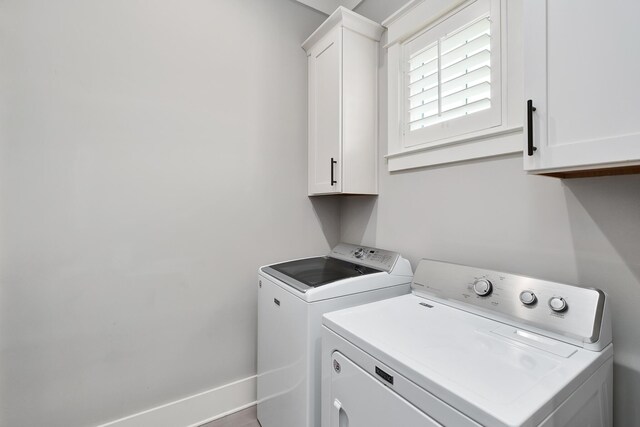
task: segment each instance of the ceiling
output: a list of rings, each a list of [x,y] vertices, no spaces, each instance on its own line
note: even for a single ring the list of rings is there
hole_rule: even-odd
[[[317,10],[326,14],[329,15],[335,11],[339,6],[343,6],[351,10],[363,1],[361,0],[296,0],[299,2]]]

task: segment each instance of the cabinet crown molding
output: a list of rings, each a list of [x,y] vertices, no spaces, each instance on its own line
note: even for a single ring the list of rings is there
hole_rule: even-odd
[[[356,13],[351,11],[343,6],[339,6],[323,23],[320,27],[309,36],[302,44],[302,48],[308,53],[310,48],[318,41],[322,38],[332,29],[339,25],[377,42],[379,41],[384,31],[383,26]]]

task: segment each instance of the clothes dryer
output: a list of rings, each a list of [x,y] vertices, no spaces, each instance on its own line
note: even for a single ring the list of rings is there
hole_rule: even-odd
[[[610,427],[612,423],[612,379],[613,347],[607,296],[600,290],[567,285],[506,273],[430,260],[422,260],[415,273],[410,294],[326,314],[323,320],[322,427],[420,427],[424,426],[489,427],[540,426],[545,427]]]

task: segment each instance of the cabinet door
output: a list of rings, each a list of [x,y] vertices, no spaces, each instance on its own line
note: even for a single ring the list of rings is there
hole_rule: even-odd
[[[309,194],[323,194],[338,193],[342,191],[342,160],[341,156],[342,128],[342,29],[338,27],[329,33],[312,48],[308,56],[309,73],[309,169]]]
[[[524,0],[524,14],[525,100],[531,100],[536,110],[532,113],[531,122],[526,124],[533,132],[533,145],[538,149],[528,156],[528,133],[525,132],[524,166],[526,170],[576,170],[628,165],[640,162],[640,97],[640,50],[637,46],[640,30],[637,20],[640,15],[640,2],[636,0],[614,0],[607,2],[596,0],[566,1]]]
[[[435,421],[376,379],[356,365],[339,352],[334,352],[332,359],[334,366],[340,365],[339,373],[334,369],[332,374],[331,393],[332,413],[329,427],[437,427],[441,425]]]

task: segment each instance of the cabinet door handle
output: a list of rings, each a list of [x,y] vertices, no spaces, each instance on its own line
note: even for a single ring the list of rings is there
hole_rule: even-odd
[[[527,116],[528,138],[528,156],[532,156],[537,149],[534,145],[533,138],[533,112],[537,110],[533,105],[533,101],[528,99],[527,104]]]
[[[337,182],[338,181],[334,180],[334,165],[338,162],[333,159],[335,158],[331,158],[330,169],[331,182],[331,186],[335,185]]]

